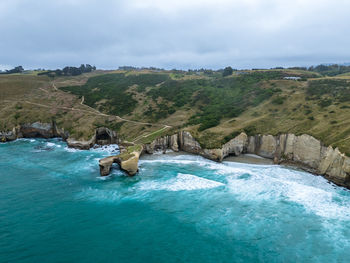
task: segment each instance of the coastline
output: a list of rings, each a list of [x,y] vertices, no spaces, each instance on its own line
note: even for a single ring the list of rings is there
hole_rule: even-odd
[[[222,148],[210,149],[202,148],[198,141],[192,136],[190,132],[182,130],[172,135],[156,138],[153,142],[146,144],[137,144],[119,140],[116,132],[103,127],[97,128],[91,139],[87,141],[78,141],[70,137],[69,133],[63,129],[58,129],[54,121],[51,123],[36,123],[20,125],[9,132],[0,132],[0,137],[2,142],[11,141],[21,138],[50,138],[59,137],[66,141],[68,147],[87,150],[91,148],[96,144],[101,145],[118,144],[120,147],[120,154],[111,156],[104,158],[99,161],[100,172],[101,176],[107,176],[112,168],[112,163],[118,163],[121,170],[132,176],[138,172],[138,164],[139,158],[145,154],[153,154],[159,151],[163,152],[169,150],[175,152],[179,151],[201,156],[205,158],[218,162],[229,161],[258,164],[279,164],[298,168],[313,174],[323,176],[328,180],[338,185],[350,189],[350,158],[340,152],[338,148],[333,149],[331,146],[325,146],[322,142],[311,136],[306,134],[300,135],[289,134],[269,135],[260,135],[249,136],[243,132],[220,147]]]
[[[257,155],[253,154],[242,154],[238,156],[229,156],[225,158],[224,158],[222,162],[229,162],[244,163],[248,164],[265,165],[272,165],[274,164],[272,160],[267,158],[261,157]],[[152,154],[144,154],[140,156],[140,160],[155,160],[160,156],[164,156],[162,155],[169,156],[201,156],[196,154],[190,153],[184,151],[180,151],[176,152],[171,150],[168,150],[164,153],[163,151],[159,151],[155,152]]]

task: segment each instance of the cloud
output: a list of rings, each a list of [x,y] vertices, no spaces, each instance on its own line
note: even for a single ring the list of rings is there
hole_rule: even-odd
[[[350,1],[310,0],[283,1],[275,0],[219,0],[215,1],[203,0],[179,0],[175,1],[151,0],[63,0],[57,1],[35,0],[1,0],[0,5],[0,51],[0,64],[16,66],[54,68],[85,63],[95,64],[98,68],[115,68],[121,65],[152,66],[171,68],[219,68],[228,65],[238,68],[269,67],[275,66],[306,65],[328,62],[343,62],[350,61],[350,36],[347,32],[350,25],[348,17]]]

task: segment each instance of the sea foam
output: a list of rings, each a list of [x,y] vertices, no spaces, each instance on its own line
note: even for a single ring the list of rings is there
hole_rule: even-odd
[[[194,190],[215,188],[224,185],[223,183],[193,175],[187,174],[178,173],[176,177],[163,182],[151,181],[141,181],[139,187],[142,190],[156,190],[179,191],[184,191],[182,190],[189,191]]]

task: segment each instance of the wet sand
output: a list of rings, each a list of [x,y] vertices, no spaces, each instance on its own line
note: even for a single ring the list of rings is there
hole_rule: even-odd
[[[224,159],[223,161],[235,162],[253,164],[269,165],[273,164],[273,160],[262,157],[252,154],[242,154],[238,156],[229,156],[225,158]]]

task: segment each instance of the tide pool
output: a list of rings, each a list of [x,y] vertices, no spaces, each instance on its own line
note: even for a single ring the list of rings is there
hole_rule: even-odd
[[[0,262],[189,262],[350,262],[350,194],[348,190],[329,183],[324,178],[300,171],[273,165],[257,165],[227,162],[220,164],[193,155],[161,155],[147,156],[140,160],[140,173],[130,178],[116,168],[109,177],[99,177],[98,159],[118,152],[116,145],[85,151],[69,149],[64,142],[58,140],[22,139],[0,145]]]

